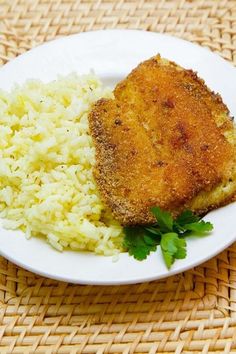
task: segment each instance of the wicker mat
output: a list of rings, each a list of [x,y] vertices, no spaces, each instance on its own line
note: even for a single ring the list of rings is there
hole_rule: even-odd
[[[220,255],[203,265],[192,270],[165,280],[136,285],[108,287],[98,286],[78,286],[51,280],[37,276],[16,266],[0,257],[0,353],[126,353],[236,353],[236,243]],[[230,0],[138,0],[96,0],[0,0],[0,63],[3,64],[12,58],[38,44],[56,37],[93,29],[116,28],[126,28],[141,29],[169,33],[207,46],[235,64],[236,64],[236,0]]]

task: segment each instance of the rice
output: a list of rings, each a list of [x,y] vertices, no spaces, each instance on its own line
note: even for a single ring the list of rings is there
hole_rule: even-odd
[[[88,250],[99,254],[110,255],[117,254],[122,248],[123,235],[121,226],[113,218],[102,202],[92,172],[95,161],[95,151],[88,127],[88,113],[93,103],[101,97],[112,97],[110,89],[103,88],[100,81],[93,75],[80,76],[73,74],[66,77],[60,77],[55,81],[46,84],[39,81],[28,81],[21,87],[16,87],[9,93],[0,91],[0,216],[2,220],[2,226],[8,229],[20,229],[24,231],[27,238],[34,236],[44,237],[55,248],[60,251],[66,248],[77,250]]]

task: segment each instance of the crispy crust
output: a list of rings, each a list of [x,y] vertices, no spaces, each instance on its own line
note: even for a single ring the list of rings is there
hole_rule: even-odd
[[[236,185],[227,193],[217,198],[210,198],[213,190],[226,185],[229,180],[235,179],[235,144],[227,140],[226,134],[234,130],[233,122],[228,115],[228,110],[220,96],[209,90],[203,81],[192,70],[185,70],[173,63],[157,56],[142,63],[124,80],[118,84],[114,91],[115,99],[101,99],[95,105],[89,116],[90,129],[96,148],[96,165],[94,173],[100,192],[116,218],[124,225],[145,224],[155,221],[149,211],[151,206],[156,205],[170,211],[175,215],[185,208],[190,207],[200,214],[232,200],[232,196],[236,190]],[[202,202],[198,195],[204,196],[204,192],[210,203]]]

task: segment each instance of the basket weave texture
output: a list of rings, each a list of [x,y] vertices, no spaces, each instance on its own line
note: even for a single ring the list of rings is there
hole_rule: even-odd
[[[101,286],[81,286],[50,280],[21,269],[0,256],[0,353],[89,353],[124,353],[177,353],[236,353],[236,243],[215,258],[192,270],[164,280],[136,285],[107,287]],[[4,64],[12,58],[41,43],[57,37],[89,30],[112,28],[124,28],[141,29],[172,34],[208,47],[236,65],[236,0],[117,0],[0,0],[0,64]]]

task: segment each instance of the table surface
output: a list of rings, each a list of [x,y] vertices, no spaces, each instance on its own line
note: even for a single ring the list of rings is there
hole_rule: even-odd
[[[56,281],[41,277],[24,270],[0,257],[0,353],[126,353],[236,353],[236,243],[218,256],[204,264],[184,273],[160,281],[126,286],[81,286]],[[208,47],[236,65],[236,0],[118,0],[95,0],[0,0],[0,64],[4,64],[12,58],[39,44],[57,37],[89,30],[117,28],[141,29],[174,35]]]

